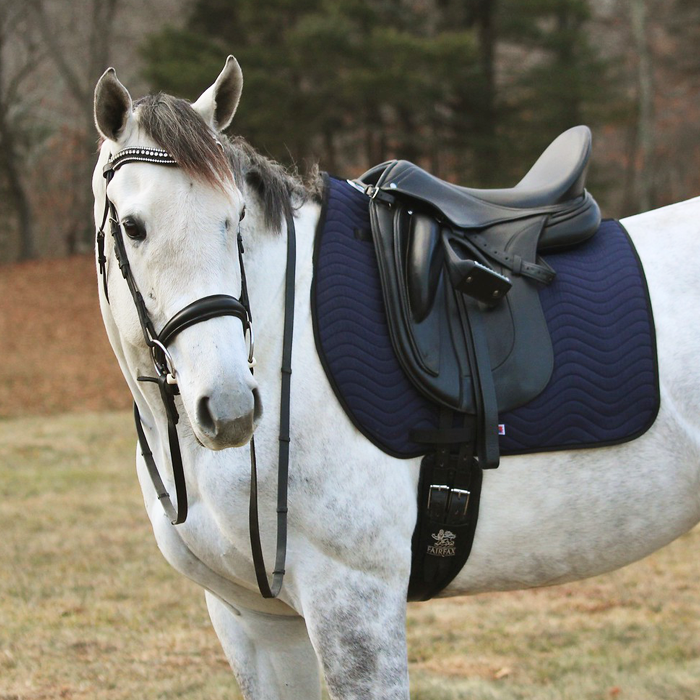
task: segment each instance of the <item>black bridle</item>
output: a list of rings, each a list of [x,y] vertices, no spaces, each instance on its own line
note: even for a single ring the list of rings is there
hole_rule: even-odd
[[[146,437],[138,409],[134,402],[134,416],[139,445],[158,498],[174,526],[185,522],[188,508],[185,477],[177,430],[179,417],[174,398],[179,394],[176,369],[167,347],[181,331],[194,325],[221,316],[232,316],[241,320],[249,346],[248,363],[252,374],[254,363],[254,338],[243,256],[244,252],[240,221],[237,234],[237,249],[242,281],[240,298],[222,294],[212,295],[196,300],[175,314],[157,334],[131,270],[116,207],[106,193],[103,219],[97,234],[97,258],[105,296],[109,304],[105,249],[105,226],[109,216],[116,260],[134,301],[145,342],[150,351],[156,377],[138,376],[137,380],[157,383],[165,410],[168,427],[168,437],[177,502],[176,509],[162,480]],[[254,438],[251,438],[251,479],[249,513],[252,555],[257,580],[262,596],[268,598],[276,598],[282,587],[286,554],[287,530],[287,495],[290,435],[291,352],[292,348],[296,249],[293,217],[289,213],[286,220],[288,233],[282,368],[282,389],[279,443],[276,558],[272,586],[268,582],[261,545],[257,501],[257,471]],[[108,186],[118,169],[127,163],[143,162],[176,167],[177,163],[167,151],[151,148],[127,148],[112,156],[102,170]]]

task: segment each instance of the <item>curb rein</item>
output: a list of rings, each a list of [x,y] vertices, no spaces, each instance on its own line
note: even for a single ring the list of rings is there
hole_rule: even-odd
[[[201,322],[221,316],[233,316],[240,319],[249,345],[248,363],[252,374],[255,363],[252,321],[243,256],[244,252],[240,221],[238,225],[237,246],[241,275],[241,294],[239,299],[229,295],[217,294],[196,300],[175,314],[165,325],[160,333],[156,333],[145,303],[132,274],[116,208],[106,193],[103,219],[97,234],[97,258],[105,299],[109,304],[105,249],[105,226],[109,216],[111,232],[115,242],[115,257],[134,301],[145,342],[150,351],[157,377],[138,376],[136,380],[157,383],[168,422],[168,437],[177,503],[176,509],[164,485],[148,443],[137,406],[134,401],[134,416],[139,445],[151,479],[164,510],[174,526],[185,522],[188,510],[186,485],[177,429],[179,417],[174,398],[179,392],[177,373],[167,346],[184,329]],[[257,472],[254,435],[250,444],[251,474],[249,517],[252,556],[258,586],[263,598],[277,598],[282,587],[286,555],[287,533],[287,506],[290,428],[291,363],[294,313],[296,246],[293,216],[289,211],[286,216],[287,234],[287,255],[285,289],[285,313],[283,341],[278,472],[277,535],[275,566],[271,586],[266,573],[259,528]],[[177,162],[167,151],[151,148],[127,148],[110,157],[103,169],[107,187],[120,166],[133,162],[144,162],[177,167]]]

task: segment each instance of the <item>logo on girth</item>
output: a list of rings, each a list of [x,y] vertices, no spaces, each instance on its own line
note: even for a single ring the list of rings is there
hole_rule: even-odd
[[[434,544],[428,545],[427,553],[434,556],[445,557],[451,557],[456,555],[456,544],[455,546],[456,535],[448,530],[441,529],[437,534],[431,534],[431,537],[435,540]]]

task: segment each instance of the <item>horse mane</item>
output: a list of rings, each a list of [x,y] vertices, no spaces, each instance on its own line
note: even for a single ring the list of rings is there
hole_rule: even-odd
[[[244,182],[255,193],[262,205],[265,224],[273,230],[280,231],[281,221],[309,200],[319,203],[322,199],[323,183],[317,164],[313,166],[306,178],[301,177],[295,167],[288,168],[277,162],[260,154],[242,137],[224,138],[224,149],[228,155],[230,167],[237,182]]]
[[[233,179],[238,186],[245,185],[253,191],[260,201],[266,226],[275,231],[280,231],[282,220],[309,200],[320,202],[323,184],[317,167],[314,167],[305,181],[294,168],[288,168],[260,154],[241,137],[229,138],[221,135],[217,138],[188,101],[162,93],[142,97],[136,104],[139,127],[161,148],[169,152],[186,174],[219,187]]]

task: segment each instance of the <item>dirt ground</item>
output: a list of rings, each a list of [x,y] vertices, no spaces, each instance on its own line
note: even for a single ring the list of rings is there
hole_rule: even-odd
[[[0,419],[27,415],[126,409],[131,405],[130,396],[108,342],[99,311],[94,261],[90,254],[63,259],[43,260],[8,266],[0,266]]]

